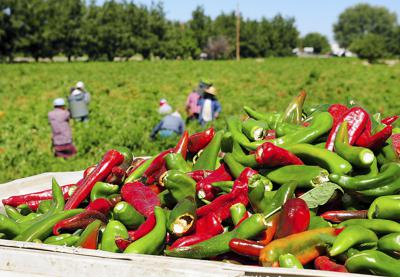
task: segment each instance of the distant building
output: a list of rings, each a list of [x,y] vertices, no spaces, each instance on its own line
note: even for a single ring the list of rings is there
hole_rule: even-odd
[[[333,43],[332,45],[331,43],[331,52],[333,56],[342,57],[355,57],[356,55],[350,51],[344,48],[341,48],[337,43]]]

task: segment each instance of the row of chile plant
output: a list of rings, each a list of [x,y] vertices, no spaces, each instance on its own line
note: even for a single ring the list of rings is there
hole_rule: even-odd
[[[128,149],[116,148],[108,151],[98,164],[86,169],[82,179],[75,184],[59,186],[53,179],[52,189],[24,195],[13,196],[2,200],[7,215],[0,215],[0,237],[6,239],[96,249],[113,252],[134,253],[214,260],[243,264],[293,268],[308,268],[341,272],[356,272],[395,276],[400,273],[400,223],[400,162],[400,130],[393,127],[397,116],[381,119],[378,114],[372,115],[358,105],[331,104],[303,108],[306,93],[301,92],[288,106],[284,112],[263,113],[244,106],[247,118],[243,121],[236,117],[227,118],[227,129],[216,132],[213,128],[191,135],[185,132],[175,147],[164,151],[149,159],[134,158]]]

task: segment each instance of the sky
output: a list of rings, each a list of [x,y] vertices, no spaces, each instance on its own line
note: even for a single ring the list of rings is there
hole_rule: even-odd
[[[361,2],[373,5],[386,6],[391,12],[395,12],[400,18],[400,0],[366,0],[362,1],[348,0],[165,0],[160,2],[163,2],[167,18],[174,20],[185,21],[191,18],[191,12],[199,5],[204,7],[206,14],[214,18],[222,12],[229,12],[236,9],[238,4],[241,13],[244,18],[257,19],[264,17],[271,18],[279,13],[285,16],[295,17],[296,21],[296,25],[302,36],[310,32],[318,32],[326,35],[331,42],[334,42],[332,26],[337,21],[338,15],[348,7]],[[133,2],[149,5],[153,2],[157,2],[157,0],[136,0]],[[105,0],[97,0],[100,5]]]

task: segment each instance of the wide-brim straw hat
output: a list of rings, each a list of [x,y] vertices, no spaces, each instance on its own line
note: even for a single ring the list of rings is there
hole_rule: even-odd
[[[216,95],[217,93],[217,91],[215,87],[213,86],[211,86],[207,88],[204,90],[204,92],[212,95]]]

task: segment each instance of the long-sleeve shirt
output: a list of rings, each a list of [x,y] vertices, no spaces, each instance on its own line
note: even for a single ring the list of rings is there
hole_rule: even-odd
[[[90,103],[90,94],[87,92],[83,92],[77,89],[75,89],[68,98],[69,106],[71,113],[72,118],[77,118],[86,116],[89,114],[88,105],[89,101]]]
[[[186,108],[188,112],[190,115],[196,113],[198,114],[200,111],[200,107],[198,104],[198,100],[200,99],[200,95],[198,92],[194,91],[188,95],[186,103]]]
[[[180,116],[174,113],[172,114],[166,115],[153,129],[150,136],[154,138],[159,131],[162,130],[170,130],[177,133],[178,134],[182,134],[185,128],[185,124]]]
[[[48,120],[51,126],[52,132],[52,137],[53,145],[57,146],[58,145],[63,145],[67,144],[72,143],[72,132],[69,123],[70,113],[66,110],[58,108],[55,108],[55,109],[49,112],[48,115]]]

